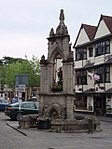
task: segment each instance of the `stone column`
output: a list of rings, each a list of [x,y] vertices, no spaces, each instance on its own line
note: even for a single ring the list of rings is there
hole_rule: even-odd
[[[53,63],[49,63],[48,66],[48,74],[47,75],[48,79],[48,83],[47,87],[49,88],[47,88],[48,94],[50,92],[53,84]]]
[[[63,62],[63,91],[70,94],[71,93],[73,93],[73,63],[71,62]]]
[[[45,93],[47,89],[47,69],[46,65],[41,65],[41,73],[40,84],[41,84],[40,88],[41,86],[40,91],[41,93]]]
[[[70,95],[66,95],[65,100],[66,104],[65,102],[66,110],[67,119],[74,119],[74,115],[73,111],[74,105],[74,95],[72,94]]]

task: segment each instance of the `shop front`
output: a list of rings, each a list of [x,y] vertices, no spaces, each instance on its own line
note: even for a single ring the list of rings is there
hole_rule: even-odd
[[[75,111],[85,112],[92,113],[98,115],[103,115],[107,114],[106,111],[107,113],[107,109],[108,107],[108,112],[111,112],[112,112],[112,110],[110,111],[110,106],[111,104],[109,103],[112,103],[112,100],[108,100],[109,102],[108,101],[108,106],[106,106],[107,100],[106,102],[107,98],[106,100],[106,95],[101,93],[102,94],[98,93],[76,93],[76,99],[74,103],[75,107]]]
[[[93,105],[94,101],[93,99],[95,99],[93,97],[89,95],[88,97],[86,93],[85,95],[80,93],[81,94],[77,93],[79,94],[76,94],[76,97],[74,102],[75,110],[75,111],[86,112],[93,113],[94,111],[94,103]]]
[[[108,95],[106,99],[106,114],[111,115],[112,115],[112,96]]]
[[[97,115],[105,115],[106,113],[106,96],[102,96],[101,94],[96,94],[94,97],[94,113]]]

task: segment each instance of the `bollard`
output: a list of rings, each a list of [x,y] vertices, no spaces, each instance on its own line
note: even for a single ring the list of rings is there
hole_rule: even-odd
[[[93,131],[93,118],[89,118],[88,121],[88,133],[91,133],[92,135]]]

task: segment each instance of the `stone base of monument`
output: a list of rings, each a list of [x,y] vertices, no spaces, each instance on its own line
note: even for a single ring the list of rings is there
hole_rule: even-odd
[[[26,128],[29,129],[27,128],[37,127],[39,129],[48,129],[48,131],[53,132],[57,132],[61,133],[62,132],[67,133],[71,133],[80,132],[78,133],[85,132],[90,133],[102,131],[101,127],[100,122],[95,116],[75,116],[75,119],[57,119],[41,118],[36,115],[26,115],[28,116],[23,116],[21,120],[20,118],[19,124],[19,128],[24,128],[22,129]]]
[[[85,117],[81,118],[77,117],[73,120],[65,119],[56,119],[52,120],[51,125],[51,131],[54,132],[65,132],[69,133],[78,132],[86,132],[90,133],[97,132],[102,130],[100,126],[100,121],[95,118],[97,117],[93,117],[87,116],[89,117]]]
[[[19,121],[19,128],[26,129],[34,127],[36,127],[37,124],[36,123],[38,115],[36,114],[30,114],[26,115],[22,116],[22,117]]]

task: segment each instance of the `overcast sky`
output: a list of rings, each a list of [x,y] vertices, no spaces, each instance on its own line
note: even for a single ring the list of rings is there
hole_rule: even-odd
[[[27,55],[28,59],[31,59],[33,55],[34,55],[40,59],[43,54],[47,57],[47,47],[48,49],[47,43],[47,39],[46,39],[49,35],[50,29],[52,28],[56,29],[59,23],[59,19],[60,9],[64,9],[65,19],[65,25],[67,26],[69,34],[71,39],[72,45],[72,47],[74,43],[80,27],[82,22],[83,23],[97,26],[101,14],[106,15],[112,16],[112,0],[0,0],[0,59],[4,56],[8,56],[21,58],[25,58],[25,55]]]

